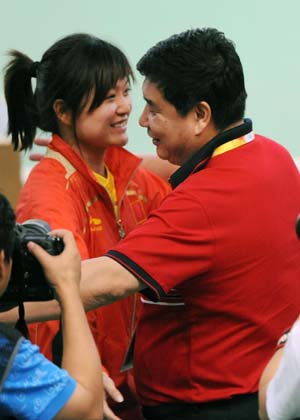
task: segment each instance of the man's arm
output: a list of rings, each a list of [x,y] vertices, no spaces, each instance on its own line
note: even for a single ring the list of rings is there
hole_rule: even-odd
[[[107,305],[130,295],[145,288],[146,286],[143,282],[139,281],[134,275],[120,264],[111,258],[104,256],[83,261],[82,266],[81,296],[86,310],[94,309],[100,306]]]
[[[168,180],[173,173],[179,168],[177,165],[172,164],[166,160],[160,159],[157,155],[153,155],[149,154],[147,155],[143,155],[139,156],[143,159],[142,163],[142,167],[146,168],[146,169],[151,171],[166,181],[168,181]]]
[[[60,306],[57,300],[50,300],[52,301],[32,302],[24,302],[25,314],[26,322],[29,323],[46,321],[51,320],[57,320],[60,318],[61,310]],[[15,325],[19,317],[18,312],[18,307],[15,307],[7,311],[0,313],[0,322],[13,326]]]
[[[62,254],[55,256],[51,256],[35,243],[28,243],[28,248],[40,262],[49,281],[55,288],[61,308],[62,314],[63,336],[64,346],[62,363],[62,367],[76,380],[77,384],[75,391],[69,400],[56,416],[55,419],[60,420],[89,418],[90,419],[101,419],[103,411],[102,403],[103,399],[103,387],[100,373],[101,369],[101,364],[96,346],[89,328],[85,313],[80,296],[80,291],[79,287],[81,266],[79,256],[73,236],[69,231],[57,230],[52,233],[63,238],[65,244],[65,248]]]
[[[108,257],[103,256],[82,261],[82,274],[80,288],[81,297],[86,311],[100,307],[114,302],[130,295],[145,288],[145,284],[139,280],[119,263]],[[56,300],[45,302],[25,302],[25,315],[27,323],[59,319],[61,311],[60,306]],[[18,318],[18,309],[14,308],[10,310],[0,314],[0,321],[5,323],[14,324]]]

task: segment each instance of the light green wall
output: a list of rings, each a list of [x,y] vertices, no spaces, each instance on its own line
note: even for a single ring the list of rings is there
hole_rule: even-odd
[[[244,66],[248,98],[246,115],[253,119],[255,131],[274,138],[287,147],[294,156],[300,155],[300,137],[297,127],[300,116],[300,0],[205,0],[126,0],[105,1],[101,0],[0,0],[1,33],[0,42],[0,63],[1,69],[6,61],[5,52],[10,48],[16,48],[28,54],[33,60],[39,60],[43,52],[57,39],[72,32],[89,32],[117,44],[127,55],[134,66],[143,53],[156,42],[176,32],[199,26],[213,26],[224,31],[227,36],[234,40]],[[145,131],[137,125],[138,116],[142,109],[143,103],[140,92],[141,88],[141,78],[137,75],[138,84],[133,89],[134,108],[129,128],[130,138],[129,149],[138,153],[154,153],[152,144]]]

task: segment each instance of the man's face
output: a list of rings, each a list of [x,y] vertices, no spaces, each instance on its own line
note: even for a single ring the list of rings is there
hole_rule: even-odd
[[[153,143],[156,147],[156,152],[159,157],[172,163],[177,165],[181,165],[199,149],[199,145],[196,140],[197,120],[194,110],[192,110],[185,116],[181,116],[173,105],[164,99],[156,84],[146,79],[143,84],[143,94],[146,104],[142,114],[139,120],[141,126],[147,128],[148,135],[152,138]]]

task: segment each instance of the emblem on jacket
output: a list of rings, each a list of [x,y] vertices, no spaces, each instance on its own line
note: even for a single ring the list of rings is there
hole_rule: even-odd
[[[89,222],[91,231],[101,231],[103,230],[102,221],[100,218],[90,217]]]

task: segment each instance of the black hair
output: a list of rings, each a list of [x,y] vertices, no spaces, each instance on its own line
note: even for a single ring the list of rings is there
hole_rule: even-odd
[[[13,210],[8,200],[4,195],[0,193],[0,250],[4,250],[5,261],[8,262],[12,257],[14,247],[15,237],[15,230],[14,232],[15,224],[15,215]]]
[[[88,34],[78,33],[64,37],[51,46],[44,54],[40,62],[35,62],[19,51],[12,50],[8,53],[12,58],[5,68],[4,83],[5,96],[8,110],[8,134],[12,134],[12,141],[15,150],[21,145],[21,150],[31,148],[37,127],[44,131],[59,134],[56,116],[52,106],[56,99],[62,99],[67,110],[71,111],[74,127],[76,119],[92,95],[94,95],[90,108],[91,112],[103,102],[108,91],[115,87],[118,80],[126,78],[134,80],[133,72],[127,58],[121,50],[114,45]],[[35,91],[33,90],[31,82],[32,76],[37,78]]]
[[[245,88],[243,71],[241,63],[233,42],[227,39],[223,33],[213,28],[189,29],[160,42],[150,49],[138,62],[137,67],[138,71],[150,81],[157,85],[165,99],[172,104],[180,115],[185,116],[199,101],[205,101],[211,106],[213,122],[220,131],[243,118],[245,110],[245,103],[247,95]]]

